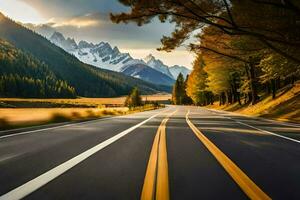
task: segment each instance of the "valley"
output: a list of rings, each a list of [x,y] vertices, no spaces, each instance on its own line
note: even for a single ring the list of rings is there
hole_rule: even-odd
[[[150,54],[143,59],[135,59],[128,53],[121,53],[117,46],[113,47],[107,42],[100,42],[97,44],[85,41],[81,41],[77,44],[73,38],[66,38],[63,34],[58,32],[54,32],[49,39],[52,43],[63,49],[83,62],[100,68],[118,72],[156,84],[163,85],[173,85],[177,77],[181,72],[185,77],[191,72],[187,67],[177,65],[173,66],[168,66],[164,64],[161,60],[157,59],[152,55]],[[39,33],[46,35],[43,30],[39,29]]]
[[[1,71],[1,79],[6,85],[0,87],[0,93],[2,97],[22,97],[31,98],[68,97],[73,98],[77,96],[92,97],[113,97],[126,95],[137,85],[143,94],[153,94],[161,92],[171,92],[171,86],[151,83],[113,71],[103,69],[83,63],[74,56],[68,53],[55,45],[42,36],[30,30],[0,14],[0,26],[5,28],[0,30],[0,37],[2,41],[0,47],[3,51],[2,58],[3,56]],[[44,91],[45,85],[49,86],[50,81],[53,85],[47,90],[53,90],[53,96],[48,96],[52,93]],[[30,57],[34,65],[30,66],[31,71],[23,64],[27,62]],[[15,53],[12,57],[8,54],[8,50]],[[64,89],[72,92],[62,92]],[[41,68],[39,63],[42,63],[44,67]],[[10,84],[17,82],[19,84]],[[47,83],[43,80],[48,80]]]

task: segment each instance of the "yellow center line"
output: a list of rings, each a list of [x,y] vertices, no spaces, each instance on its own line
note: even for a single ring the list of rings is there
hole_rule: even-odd
[[[152,147],[148,163],[145,177],[141,196],[141,200],[169,200],[169,190],[168,167],[167,157],[166,136],[166,125],[170,117],[178,111],[176,110],[165,118],[161,123],[157,131]]]
[[[268,200],[271,199],[268,195],[261,190],[247,175],[232,161],[216,146],[190,121],[188,115],[189,117],[190,109],[186,115],[186,120],[188,124],[198,138],[206,147],[208,149],[221,165],[233,179],[239,186],[250,199]]]

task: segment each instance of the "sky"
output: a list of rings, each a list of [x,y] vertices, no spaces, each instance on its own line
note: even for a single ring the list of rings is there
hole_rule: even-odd
[[[140,27],[132,23],[126,24],[113,24],[109,18],[109,13],[116,13],[129,11],[127,7],[125,7],[116,0],[0,0],[0,12],[15,20],[23,23],[44,24],[48,24],[66,36],[73,38],[77,41],[84,40],[91,42],[98,43],[102,41],[108,42],[113,46],[117,46],[123,52],[128,52],[135,58],[140,59],[145,57],[150,53],[170,66],[175,65],[182,65],[191,68],[192,62],[194,58],[193,54],[182,47],[170,53],[158,51],[155,49],[161,46],[160,40],[163,35],[169,35],[174,28],[173,24],[166,23],[162,24],[156,19],[150,24]]]

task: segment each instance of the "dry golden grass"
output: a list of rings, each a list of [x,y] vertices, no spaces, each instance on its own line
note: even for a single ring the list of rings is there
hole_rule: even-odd
[[[14,98],[0,98],[0,102],[23,102],[36,103],[41,102],[61,104],[82,105],[96,107],[110,106],[112,105],[117,106],[121,106],[124,104],[126,97],[124,96],[125,97],[107,98],[87,98],[67,99],[34,99]],[[171,95],[162,93],[163,94],[147,95],[143,95],[142,98],[143,100],[152,101],[162,102],[167,101],[171,99]]]
[[[123,107],[126,97],[119,97],[115,98],[88,98],[66,99],[34,99],[12,98],[0,98],[0,106],[7,105],[18,107],[16,108],[0,108],[0,130],[3,129],[13,128],[23,126],[28,126],[53,122],[58,122],[96,118],[111,115],[121,115],[155,109],[154,105],[148,105],[130,110],[126,107]],[[143,96],[143,100],[152,101],[156,101],[161,103],[168,100],[171,96],[168,94],[158,94],[152,95]]]
[[[100,118],[106,116],[112,116],[129,114],[139,112],[156,109],[160,107],[153,105],[149,104],[144,106],[135,108],[130,110],[126,107],[97,108],[8,108],[0,109],[0,130],[22,127],[44,124],[59,122],[73,121],[91,119]]]
[[[171,100],[172,96],[171,94],[167,94],[161,93],[163,94],[148,95],[143,95],[142,97],[145,102],[145,100],[150,101],[166,101]]]
[[[207,107],[211,108],[236,112],[247,115],[254,116],[260,116],[264,117],[278,120],[283,121],[289,121],[300,122],[300,82],[297,82],[291,89],[287,88],[282,90],[277,94],[275,100],[270,96],[268,96],[256,104],[254,105],[240,106],[236,103],[231,105],[220,106],[216,103]]]
[[[54,115],[61,115],[67,117],[65,118],[73,119],[88,118],[99,117],[107,115],[114,115],[126,113],[129,109],[125,107],[118,107],[116,108],[99,108],[101,109],[95,108],[20,108],[22,109],[16,108],[0,109],[0,114],[1,118],[4,118],[8,122],[13,125],[22,124],[32,124],[39,123],[51,120]]]

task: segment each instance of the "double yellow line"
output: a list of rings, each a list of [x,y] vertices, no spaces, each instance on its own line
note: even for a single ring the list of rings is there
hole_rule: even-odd
[[[168,167],[167,155],[166,138],[166,125],[170,117],[178,111],[176,110],[165,118],[161,123],[158,129],[154,140],[149,159],[145,177],[141,196],[141,200],[169,200],[169,190]]]
[[[188,115],[189,117],[190,109],[186,115],[186,120],[188,124],[194,133],[198,138],[206,147],[217,160],[221,165],[233,179],[239,186],[250,199],[268,200],[271,199],[268,195],[261,190],[247,175],[232,161],[216,146],[198,129],[196,127],[189,119]]]
[[[167,156],[166,135],[166,125],[170,117],[178,111],[176,110],[165,118],[161,123],[159,127],[155,136],[148,163],[145,177],[141,196],[141,200],[170,200],[169,191],[168,166]],[[250,199],[267,200],[272,199],[258,187],[247,175],[216,146],[190,121],[189,116],[190,110],[186,115],[186,121],[194,133],[197,137],[206,147],[210,152],[217,160],[220,164],[225,170],[239,186]]]

